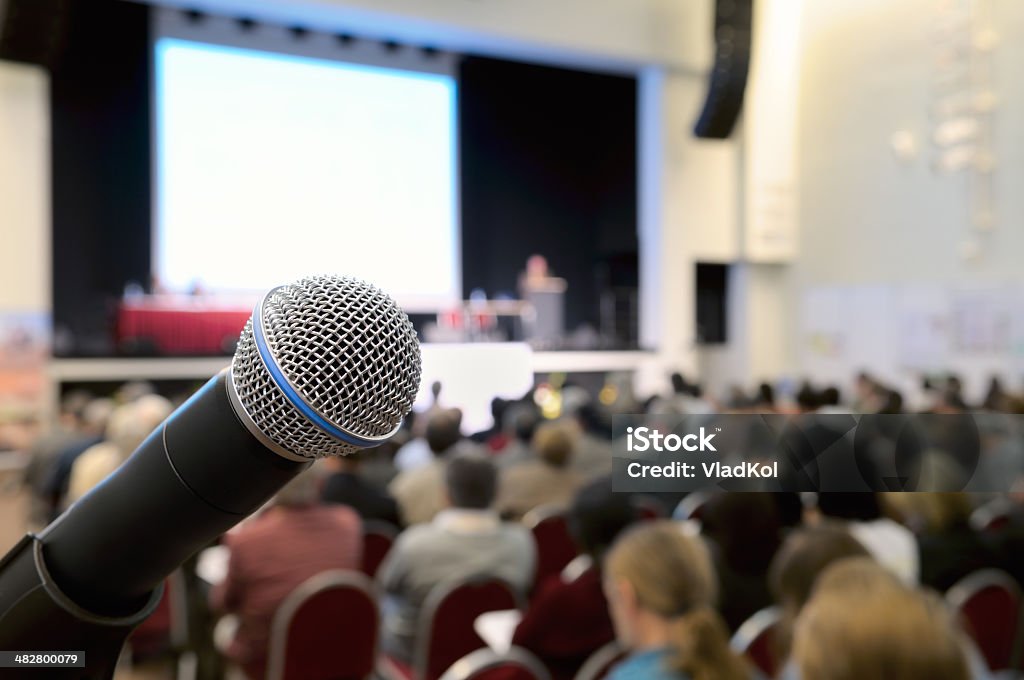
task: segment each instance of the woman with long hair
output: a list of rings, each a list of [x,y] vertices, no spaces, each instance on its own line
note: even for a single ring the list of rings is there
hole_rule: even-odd
[[[935,595],[909,588],[872,560],[865,558],[848,558],[833,564],[819,578],[812,597],[799,616],[794,633],[792,661],[801,680],[860,680],[864,678],[885,678],[889,680],[966,680],[970,677],[966,639],[942,601]]]
[[[610,672],[609,680],[746,680],[752,675],[745,663],[730,650],[726,626],[714,608],[717,581],[708,552],[701,539],[685,535],[677,523],[661,521],[645,523],[627,532],[616,543],[605,561],[604,587],[618,640],[632,654]]]

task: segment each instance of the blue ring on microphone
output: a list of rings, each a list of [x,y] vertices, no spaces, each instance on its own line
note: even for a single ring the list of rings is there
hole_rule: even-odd
[[[257,350],[274,383],[281,391],[287,400],[315,425],[333,437],[351,445],[363,448],[372,447],[385,440],[371,440],[358,437],[342,430],[322,417],[308,404],[301,397],[284,376],[273,357],[265,338],[262,322],[262,302],[252,316],[253,322],[253,334]]]

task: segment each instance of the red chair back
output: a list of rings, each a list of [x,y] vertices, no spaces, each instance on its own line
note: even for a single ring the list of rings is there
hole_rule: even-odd
[[[524,523],[530,528],[536,544],[537,554],[537,564],[534,579],[534,588],[538,587],[550,575],[560,573],[578,554],[576,546],[569,532],[566,517],[561,511],[541,509],[528,513],[524,518]]]
[[[641,521],[654,521],[665,517],[665,510],[661,503],[656,499],[649,496],[637,495],[632,498],[632,502],[637,514],[637,518]]]
[[[479,649],[456,661],[443,675],[440,680],[549,680],[550,676],[543,664],[534,656],[522,648],[512,647],[506,654],[502,655],[490,649]]]
[[[365,522],[363,526],[363,547],[361,571],[372,579],[376,576],[377,572],[390,550],[398,533],[398,528],[386,522],[370,520]]]
[[[136,661],[160,655],[170,649],[172,609],[171,602],[173,586],[168,578],[163,585],[164,589],[160,600],[156,608],[149,617],[142,622],[131,634],[128,640],[132,655]]]
[[[379,612],[372,584],[362,573],[332,570],[313,577],[301,585],[282,603],[272,622],[267,673],[268,680],[354,680],[370,677],[375,668],[379,622]]]
[[[999,671],[1011,668],[1017,636],[1021,603],[1021,591],[1016,582],[1007,573],[994,569],[983,569],[970,574],[950,588],[946,595],[947,601],[961,617],[967,631],[971,636],[992,671]]]
[[[127,641],[134,660],[141,660],[158,656],[167,653],[178,654],[187,644],[187,602],[185,581],[181,569],[177,569],[165,580],[163,594],[155,611],[134,630]]]
[[[768,678],[774,677],[780,668],[778,653],[777,638],[781,616],[779,610],[774,607],[768,607],[755,613],[738,628],[730,643],[732,650],[745,657]]]
[[[486,612],[521,608],[521,602],[513,588],[501,579],[481,578],[437,586],[431,592],[424,604],[419,625],[417,645],[413,664],[415,677],[421,680],[436,680],[455,662],[469,653],[488,646],[475,630],[474,623],[479,616]]]
[[[713,497],[716,492],[711,490],[699,490],[688,493],[679,503],[673,513],[673,519],[680,520],[688,520],[701,521],[704,511],[709,500]]]
[[[600,680],[606,676],[614,666],[627,656],[628,651],[615,640],[603,646],[590,655],[575,675],[574,680]]]
[[[971,527],[976,531],[996,533],[1006,528],[1010,523],[1012,518],[1011,514],[1012,504],[1004,498],[999,497],[975,509],[970,518]]]

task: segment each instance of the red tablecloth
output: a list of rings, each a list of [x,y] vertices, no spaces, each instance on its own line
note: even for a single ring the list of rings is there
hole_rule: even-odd
[[[199,306],[180,307],[158,306],[149,306],[144,304],[121,305],[118,313],[117,328],[117,338],[120,346],[134,343],[150,347],[163,354],[217,354],[227,351],[237,339],[251,313],[251,309],[206,308]]]

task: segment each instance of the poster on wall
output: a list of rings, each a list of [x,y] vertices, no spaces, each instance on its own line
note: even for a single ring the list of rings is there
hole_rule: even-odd
[[[1010,352],[1012,348],[1013,312],[1012,299],[1005,290],[998,289],[958,290],[953,297],[952,324],[954,349],[959,353],[976,355],[1004,355]]]
[[[14,311],[0,311],[0,448],[18,448],[19,433],[38,422],[43,412],[47,379],[46,368],[50,345],[50,319],[48,314],[36,312]]]
[[[951,353],[951,331],[949,293],[941,288],[921,286],[904,288],[897,291],[898,307],[898,335],[900,364],[903,368],[927,372],[941,370],[947,367]]]

